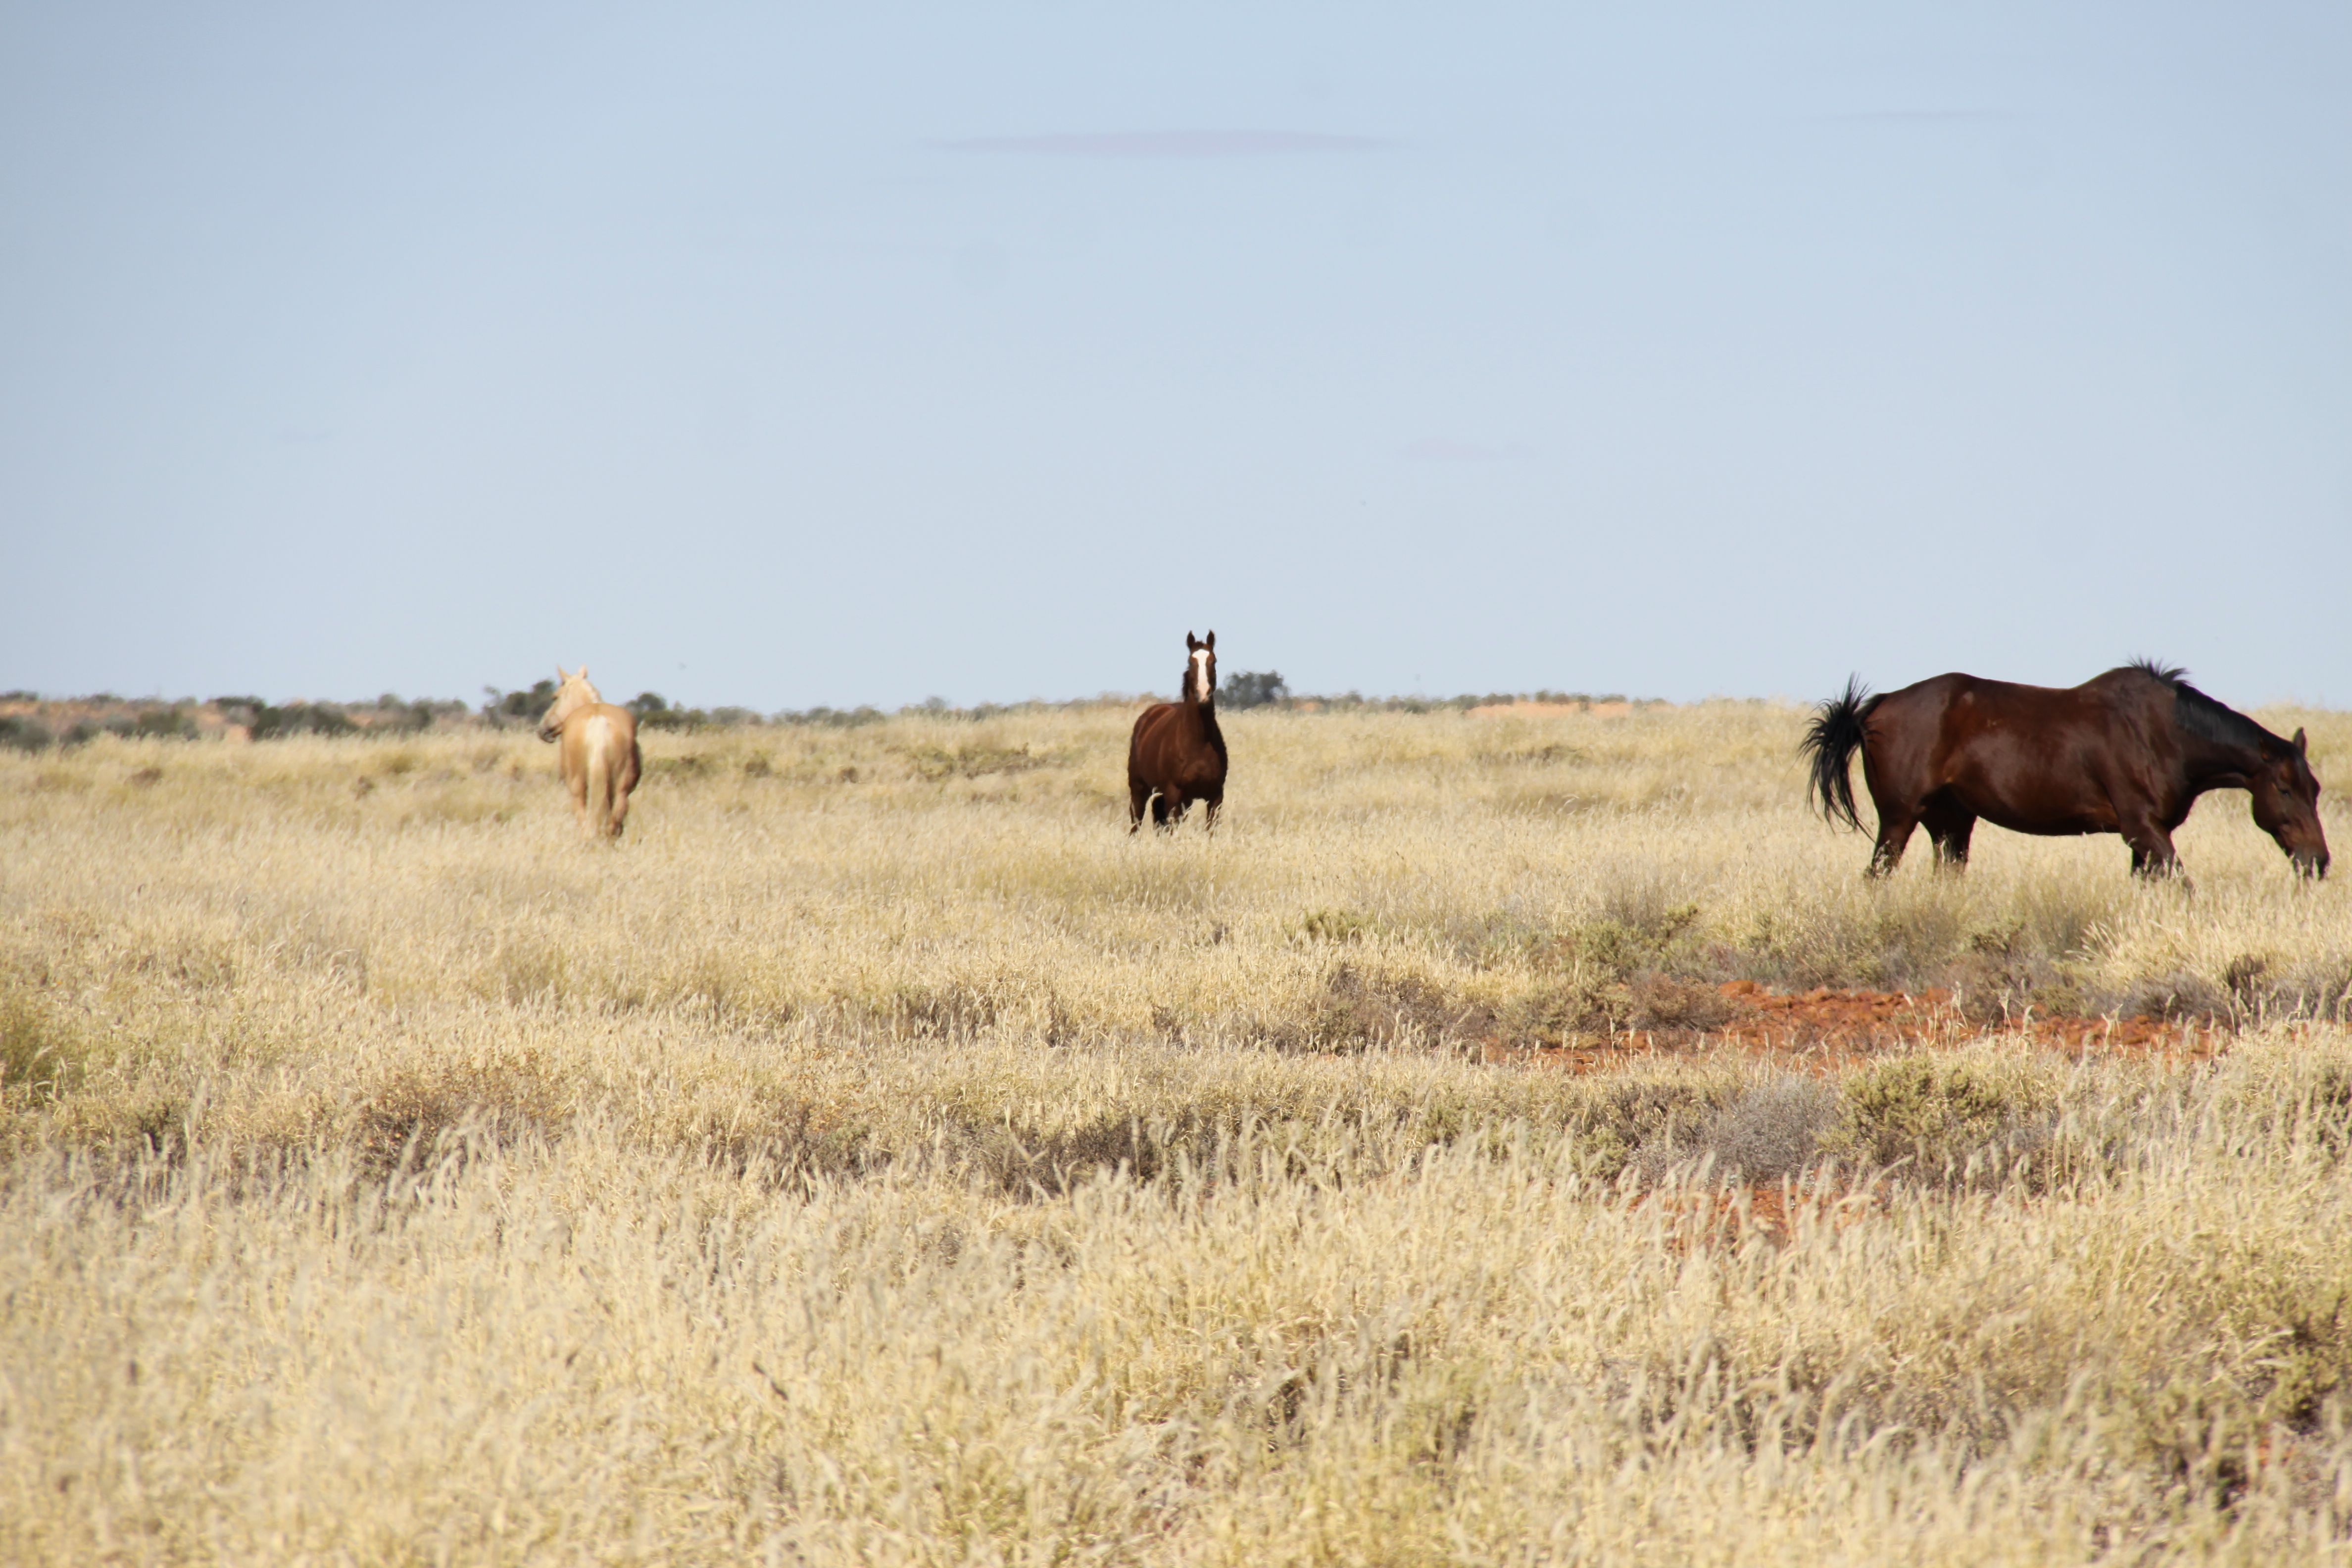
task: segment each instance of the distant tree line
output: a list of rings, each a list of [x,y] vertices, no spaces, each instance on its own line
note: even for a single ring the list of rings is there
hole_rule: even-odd
[[[299,700],[276,704],[252,695],[229,695],[203,700],[123,699],[111,693],[51,700],[24,689],[0,693],[0,749],[33,752],[77,745],[103,735],[134,738],[195,739],[236,733],[257,741],[299,736],[401,735],[439,730],[534,728],[554,700],[556,682],[543,679],[524,689],[485,688],[481,704],[383,694],[372,700],[349,703]],[[1446,698],[1294,694],[1279,671],[1234,671],[1221,681],[1217,701],[1228,710],[1436,712],[1517,703],[1587,706],[1627,701],[1622,695],[1555,691],[1470,693]],[[870,705],[844,710],[825,706],[766,713],[738,706],[682,707],[648,689],[625,704],[648,731],[697,731],[762,726],[849,728],[879,722],[894,715]],[[1108,693],[1090,699],[958,707],[937,696],[897,710],[897,714],[971,721],[1001,716],[1132,704],[1136,698]]]
[[[254,741],[309,735],[412,733],[467,720],[468,710],[461,701],[404,699],[387,692],[372,701],[352,703],[296,701],[278,705],[250,695],[226,695],[205,700],[125,699],[108,692],[70,699],[46,700],[37,693],[20,690],[0,693],[0,747],[26,752],[74,746],[104,735],[135,738],[196,739],[237,731]]]
[[[1450,697],[1396,696],[1370,698],[1352,690],[1339,695],[1299,695],[1292,693],[1285,678],[1277,672],[1236,671],[1221,679],[1217,699],[1219,707],[1240,710],[1265,707],[1318,710],[1430,712],[1521,704],[1588,707],[1595,705],[1624,703],[1633,700],[1619,693],[1595,694],[1539,689],[1532,692],[1464,693]]]

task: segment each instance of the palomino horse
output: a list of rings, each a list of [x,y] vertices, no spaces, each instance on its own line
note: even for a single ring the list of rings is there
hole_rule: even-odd
[[[2309,766],[2305,732],[2284,740],[2188,684],[2184,671],[2141,659],[2063,690],[1947,674],[1874,698],[1853,679],[1842,696],[1821,705],[1802,744],[1811,760],[1810,791],[1828,818],[1858,829],[1848,761],[1857,748],[1880,822],[1869,872],[1886,876],[1897,867],[1916,825],[1927,826],[1941,866],[1964,867],[1972,828],[1979,817],[2013,831],[2049,837],[2116,832],[2130,845],[2135,873],[2164,876],[2179,868],[2171,837],[2200,794],[2221,787],[2249,790],[2255,823],[2276,841],[2303,877],[2325,876],[2330,858],[2316,807],[2320,784]]]
[[[1215,682],[1214,630],[1202,641],[1187,633],[1188,660],[1181,702],[1155,704],[1139,716],[1132,730],[1128,768],[1130,795],[1130,834],[1139,827],[1148,800],[1155,826],[1172,828],[1194,799],[1205,802],[1205,830],[1213,831],[1221,806],[1227,771],[1227,752],[1213,706]]]
[[[641,768],[635,715],[625,709],[604,702],[595,688],[588,682],[585,666],[569,675],[558,665],[559,691],[538,729],[541,741],[561,742],[561,771],[585,834],[591,837],[618,837],[623,830],[630,794],[638,781]]]

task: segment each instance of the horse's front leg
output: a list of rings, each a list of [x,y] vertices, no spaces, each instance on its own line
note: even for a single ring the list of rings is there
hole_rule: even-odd
[[[1923,822],[1929,831],[1935,848],[1938,868],[1956,874],[1966,869],[1973,827],[1977,819],[1968,813],[1948,807],[1923,815]]]
[[[2181,868],[2169,834],[2151,824],[2124,834],[2132,850],[2132,868],[2135,875],[2153,879],[2171,878],[2181,874]]]
[[[1222,795],[1203,796],[1204,807],[1204,833],[1213,833],[1221,816],[1222,806]]]

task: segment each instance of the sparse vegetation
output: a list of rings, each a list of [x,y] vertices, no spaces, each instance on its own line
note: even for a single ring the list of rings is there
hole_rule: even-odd
[[[2351,924],[2341,885],[2298,886],[2234,796],[2209,800],[2179,837],[2196,887],[2133,884],[2120,845],[1980,835],[1969,877],[1861,879],[1866,845],[1805,815],[1792,710],[1760,704],[1508,714],[1303,711],[1276,702],[1227,718],[1234,780],[1217,835],[1126,836],[1119,705],[653,731],[628,842],[580,845],[545,751],[520,729],[297,736],[247,747],[102,733],[78,746],[0,753],[0,1560],[1554,1562],[1904,1561],[2352,1561]],[[1777,1055],[1711,1046],[1743,983],[1949,988],[1957,1045]],[[2231,1030],[2221,1056],[2038,1050],[2019,1026],[2053,1007]],[[2352,767],[2352,721],[2304,713],[2324,779]]]

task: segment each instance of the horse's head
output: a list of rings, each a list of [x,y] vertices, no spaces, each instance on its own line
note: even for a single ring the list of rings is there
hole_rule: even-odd
[[[2320,784],[2309,764],[2305,732],[2299,728],[2289,743],[2265,740],[2259,766],[2249,780],[2255,822],[2290,856],[2297,873],[2308,877],[2325,877],[2331,858],[2317,808]]]
[[[1205,705],[1212,701],[1215,686],[1214,631],[1211,629],[1205,640],[1198,639],[1188,630],[1187,640],[1189,658],[1184,688],[1185,698]]]
[[[601,702],[601,694],[588,682],[585,665],[568,674],[558,665],[558,689],[552,703],[541,719],[537,733],[543,742],[553,742],[559,738],[565,720],[578,708]]]

